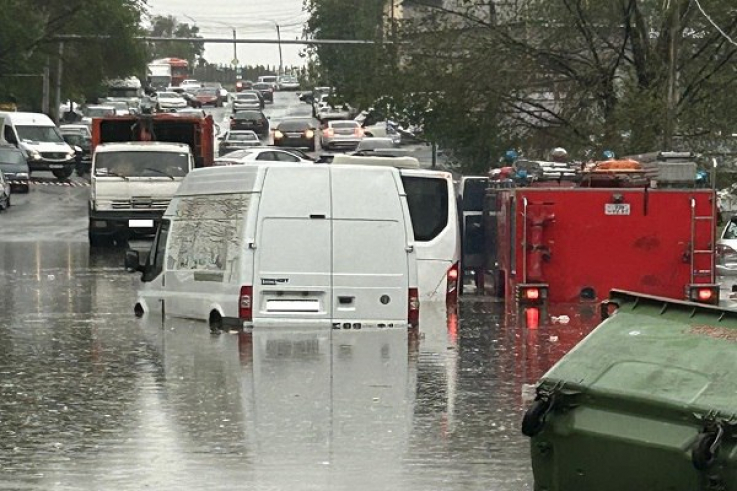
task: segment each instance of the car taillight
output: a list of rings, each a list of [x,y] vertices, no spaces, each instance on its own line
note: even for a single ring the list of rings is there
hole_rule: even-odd
[[[239,304],[239,317],[241,321],[252,321],[253,307],[253,286],[242,286],[240,291]]]
[[[334,129],[332,128],[327,128],[326,133],[328,137],[333,137],[334,135]]]
[[[420,306],[419,293],[417,288],[408,288],[408,323],[410,328],[417,328],[419,325],[419,314]]]
[[[694,302],[715,305],[719,303],[719,296],[720,290],[718,285],[691,285],[689,288],[689,299]]]
[[[448,270],[446,276],[447,281],[446,296],[446,303],[452,305],[456,303],[458,299],[458,295],[459,269],[459,263],[454,263]]]

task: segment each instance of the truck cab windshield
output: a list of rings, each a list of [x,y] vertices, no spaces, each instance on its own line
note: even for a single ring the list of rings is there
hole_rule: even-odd
[[[156,151],[130,151],[126,152],[102,152],[97,154],[95,158],[95,176],[140,177],[157,177],[171,178],[184,177],[189,171],[189,156],[185,153],[164,152]]]

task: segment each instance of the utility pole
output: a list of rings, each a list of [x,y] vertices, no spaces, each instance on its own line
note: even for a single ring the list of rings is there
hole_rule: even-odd
[[[671,0],[671,18],[670,26],[671,32],[668,53],[668,63],[666,103],[667,104],[663,140],[664,150],[672,150],[676,123],[678,63],[679,41],[681,36],[680,7],[680,0]]]
[[[61,100],[62,77],[63,71],[63,63],[64,41],[60,41],[58,48],[58,61],[56,77],[55,98],[55,106],[52,112],[54,116],[54,121],[58,124],[60,117],[59,110],[60,112]]]
[[[233,62],[234,70],[235,82],[236,84],[239,78],[238,71],[237,45],[237,33],[235,28],[232,29],[233,43]]]
[[[282,47],[280,31],[280,27],[278,23],[275,23],[278,41],[279,57],[279,71],[278,75],[280,75],[280,76],[284,74],[283,67],[283,60]]]
[[[43,72],[42,91],[42,113],[49,115],[50,113],[50,61],[49,57],[47,57]]]

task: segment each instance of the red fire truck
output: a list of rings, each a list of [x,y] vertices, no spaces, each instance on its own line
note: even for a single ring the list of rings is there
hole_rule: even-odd
[[[103,143],[137,141],[156,141],[180,143],[185,143],[189,145],[195,158],[195,167],[205,167],[213,165],[214,157],[214,134],[215,128],[212,116],[186,113],[156,113],[154,114],[140,114],[120,116],[112,116],[93,119],[92,132],[92,152],[98,144]]]
[[[714,190],[696,187],[696,163],[665,163],[658,172],[657,164],[646,168],[634,161],[603,163],[583,170],[559,164],[521,161],[492,180],[485,199],[486,262],[496,294],[505,299],[508,311],[534,322],[543,322],[547,316],[555,314],[557,305],[597,304],[606,298],[611,289],[618,288],[657,296],[716,304],[720,299],[715,274],[716,198]]]

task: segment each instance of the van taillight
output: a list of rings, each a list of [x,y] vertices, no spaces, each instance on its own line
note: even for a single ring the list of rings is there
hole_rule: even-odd
[[[241,321],[252,321],[253,307],[253,290],[252,286],[242,286],[240,291],[239,304],[239,317]]]
[[[420,306],[419,293],[417,288],[409,288],[408,293],[408,323],[410,328],[417,328],[419,325],[419,314]]]
[[[459,270],[459,263],[455,263],[448,269],[447,274],[446,302],[449,304],[455,304],[458,299],[458,291],[460,271]]]

